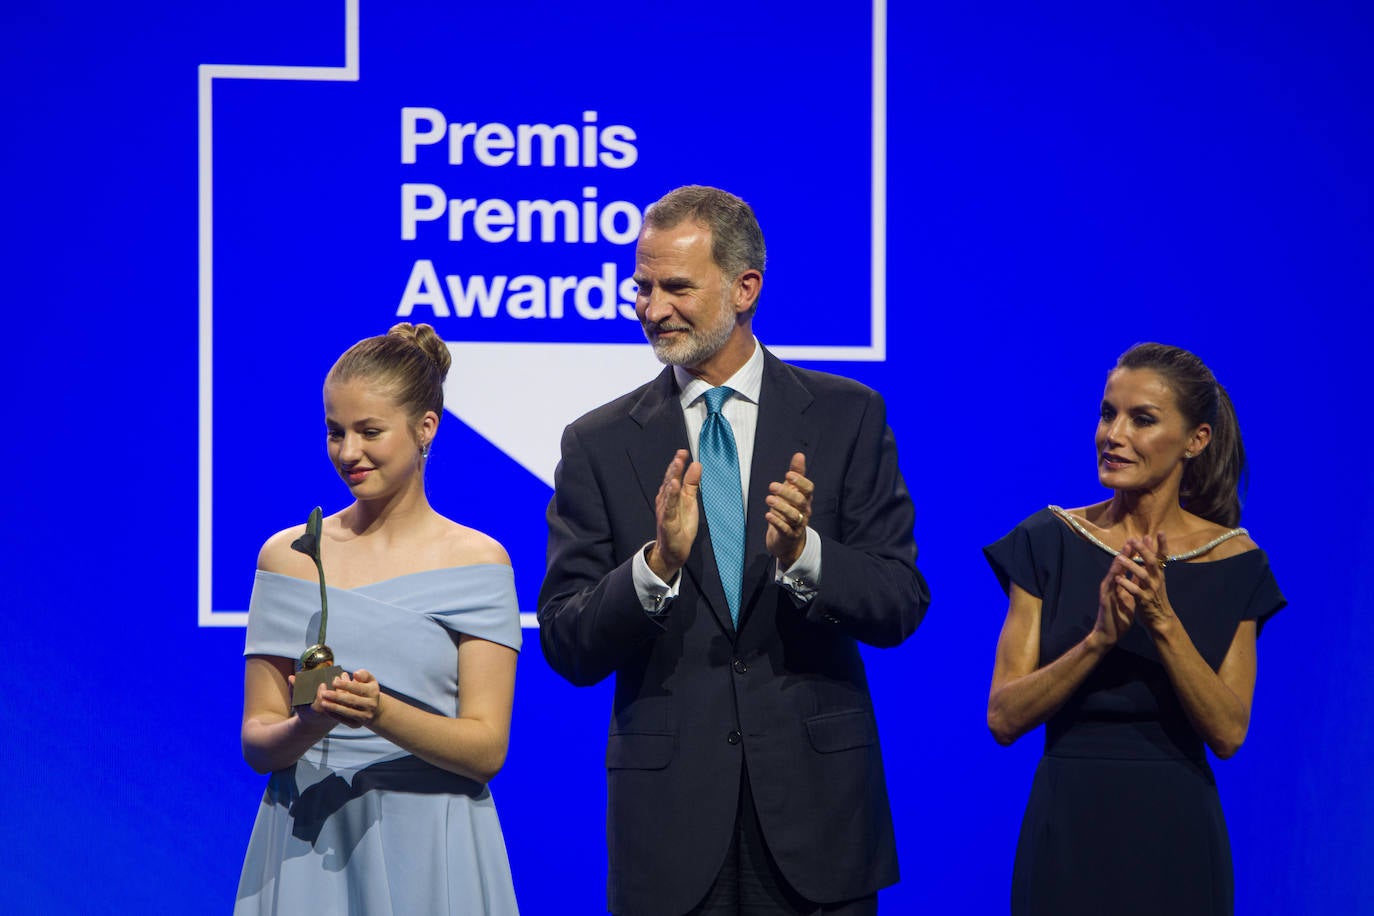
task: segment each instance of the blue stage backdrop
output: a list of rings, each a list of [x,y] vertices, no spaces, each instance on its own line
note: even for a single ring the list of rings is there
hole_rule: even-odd
[[[1041,735],[1002,750],[983,725],[987,685],[1005,601],[979,550],[1038,507],[1098,501],[1091,437],[1105,372],[1128,345],[1151,338],[1190,347],[1208,361],[1236,401],[1252,469],[1243,522],[1266,550],[1291,606],[1265,630],[1251,735],[1240,755],[1215,766],[1233,837],[1238,913],[1371,912],[1374,848],[1371,584],[1362,558],[1374,554],[1374,437],[1361,412],[1374,284],[1374,32],[1367,9],[1342,3],[1220,5],[839,4],[823,10],[767,0],[662,4],[276,2],[84,4],[60,2],[0,10],[0,166],[8,180],[1,254],[9,357],[1,367],[13,412],[4,578],[8,627],[0,909],[6,912],[227,912],[263,782],[239,757],[243,625],[257,549],[268,534],[349,499],[326,460],[320,382],[341,349],[400,320],[431,322],[454,350],[447,409],[427,475],[434,506],[507,545],[530,626],[543,569],[545,511],[563,425],[658,371],[632,312],[633,243],[645,205],[679,183],[726,186],[755,205],[771,251],[756,333],[782,357],[857,378],[884,393],[917,512],[917,540],[935,601],[925,624],[904,647],[867,653],[894,807],[904,880],[881,896],[885,913],[1005,912],[1012,855]],[[604,911],[604,748],[610,683],[578,690],[551,674],[527,628],[508,765],[493,784],[523,910],[532,914]]]

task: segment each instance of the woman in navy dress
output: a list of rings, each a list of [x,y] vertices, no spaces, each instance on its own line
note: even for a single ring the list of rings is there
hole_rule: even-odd
[[[1073,510],[1050,506],[1028,518],[984,552],[1010,599],[999,641],[988,706],[988,728],[1004,746],[1045,724],[1045,753],[1037,769],[1020,834],[1012,885],[1013,914],[1230,914],[1233,910],[1233,878],[1227,832],[1206,749],[1223,759],[1237,752],[1247,734],[1256,675],[1256,639],[1264,622],[1285,605],[1264,555],[1239,524],[1244,452],[1232,405],[1224,389],[1195,355],[1175,347],[1142,343],[1125,352],[1107,378],[1096,434],[1097,477],[1113,494],[1107,501]]]

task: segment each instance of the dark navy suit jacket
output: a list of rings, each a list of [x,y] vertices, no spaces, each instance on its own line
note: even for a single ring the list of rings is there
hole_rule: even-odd
[[[655,497],[675,450],[688,447],[688,434],[672,369],[635,391],[587,414],[565,429],[550,509],[548,566],[538,613],[543,654],[555,670],[576,685],[591,685],[615,673],[615,696],[607,748],[608,791],[609,907],[616,914],[681,914],[701,900],[723,861],[735,826],[743,763],[768,847],[794,889],[823,903],[863,896],[898,880],[896,853],[876,723],[858,643],[895,647],[917,628],[930,599],[914,561],[913,512],[880,396],[852,380],[789,366],[766,352],[747,504],[747,541],[739,628],[732,627],[704,516],[675,600],[661,619],[646,615],[632,581],[632,555],[655,537]],[[815,484],[811,528],[821,536],[822,567],[820,593],[803,608],[774,581],[774,561],[765,548],[765,499],[769,482],[781,479],[794,452],[806,453],[807,475]]]

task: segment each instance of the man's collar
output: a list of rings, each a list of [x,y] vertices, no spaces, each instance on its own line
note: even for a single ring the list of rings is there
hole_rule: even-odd
[[[722,384],[736,391],[737,395],[755,404],[759,401],[763,374],[764,356],[762,346],[755,337],[753,353],[743,366]],[[680,394],[680,402],[684,410],[714,386],[692,375],[682,366],[672,366]]]

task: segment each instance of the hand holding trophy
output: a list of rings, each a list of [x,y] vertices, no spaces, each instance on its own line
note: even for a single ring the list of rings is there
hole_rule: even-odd
[[[344,673],[342,667],[335,664],[332,651],[325,643],[327,620],[327,597],[325,577],[321,561],[322,508],[317,507],[310,513],[304,534],[292,543],[292,549],[309,556],[315,564],[319,579],[321,603],[321,616],[317,642],[306,649],[300,657],[292,691],[292,707],[307,705],[314,703],[320,684],[329,685],[338,676]]]

